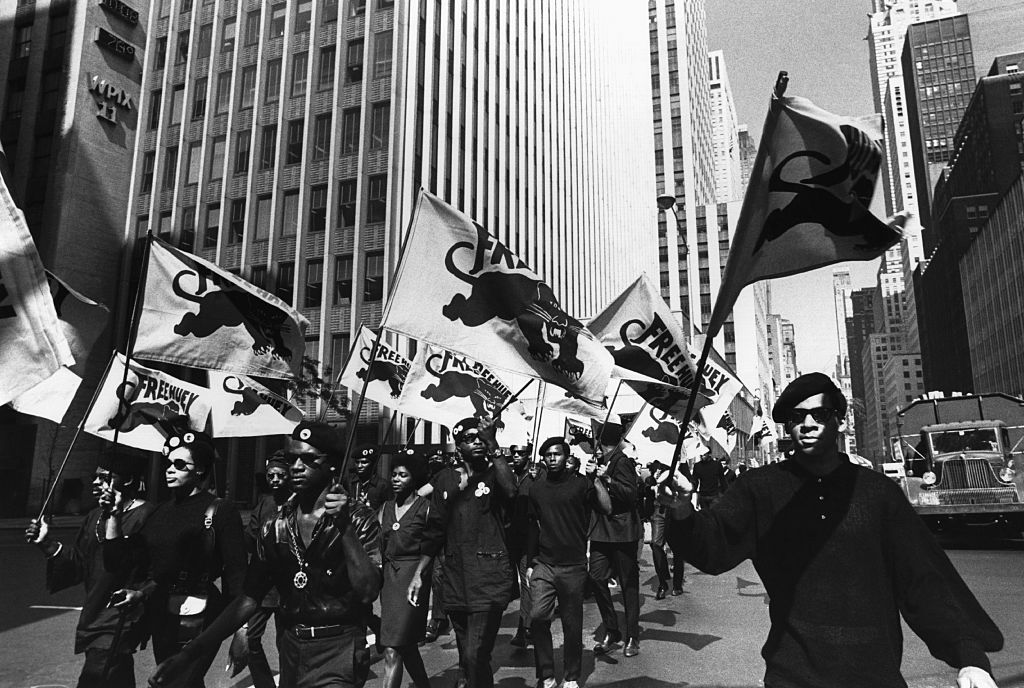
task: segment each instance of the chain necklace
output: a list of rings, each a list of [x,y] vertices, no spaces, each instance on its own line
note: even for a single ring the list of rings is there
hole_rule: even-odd
[[[295,588],[301,590],[308,584],[308,576],[306,572],[308,565],[299,548],[299,535],[296,529],[292,528],[292,519],[289,517],[294,515],[297,521],[297,515],[295,511],[289,516],[285,516],[285,525],[290,537],[289,544],[291,552],[296,559],[299,567],[293,578],[293,584]],[[323,520],[319,519],[315,525],[309,541],[312,543],[321,528]]]

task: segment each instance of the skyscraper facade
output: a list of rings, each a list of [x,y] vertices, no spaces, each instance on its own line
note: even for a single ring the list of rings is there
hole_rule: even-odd
[[[856,444],[858,448],[863,447],[865,442],[865,431],[866,415],[865,392],[866,384],[862,357],[868,336],[874,331],[874,309],[875,289],[869,287],[852,291],[850,295],[851,314],[847,319],[846,326],[848,345],[847,349],[851,360],[850,378],[852,397],[851,405],[853,409]]]
[[[741,173],[741,188],[745,192],[748,185],[756,156],[757,148],[746,124],[738,125],[738,142],[740,154],[739,154]]]
[[[885,115],[886,144],[885,159],[887,163],[883,168],[886,208],[890,214],[901,208],[916,213],[916,179],[911,156],[908,123],[906,116],[903,80],[903,68],[900,58],[907,29],[910,24],[954,15],[958,12],[955,0],[872,0],[868,34],[869,54],[872,77],[872,89],[875,111]]]
[[[714,155],[715,187],[714,194],[717,202],[724,202],[742,200],[743,191],[741,162],[740,158],[739,129],[734,101],[723,50],[716,50],[709,53],[710,100]]]
[[[837,353],[834,376],[841,389],[848,399],[852,398],[851,374],[851,364],[848,347],[847,320],[852,314],[852,304],[851,300],[852,286],[849,268],[834,268],[833,273],[833,301],[836,326],[836,337]],[[846,447],[848,451],[856,451],[855,419],[852,410],[848,410],[846,424],[843,433],[847,436]]]

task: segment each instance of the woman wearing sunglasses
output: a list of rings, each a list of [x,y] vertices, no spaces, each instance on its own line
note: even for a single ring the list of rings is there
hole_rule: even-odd
[[[119,531],[120,513],[115,509],[109,522],[105,552],[108,567],[128,557],[136,558],[148,575],[139,590],[125,590],[119,605],[145,604],[156,662],[160,663],[177,653],[201,631],[231,599],[241,593],[246,569],[246,555],[241,518],[232,503],[218,498],[205,488],[216,458],[211,439],[203,433],[189,430],[172,435],[164,445],[164,478],[172,497],[159,504],[137,536],[122,538]],[[193,661],[189,672],[173,685],[188,688],[204,687],[204,676],[215,658],[218,646]],[[220,588],[213,582],[220,578]]]

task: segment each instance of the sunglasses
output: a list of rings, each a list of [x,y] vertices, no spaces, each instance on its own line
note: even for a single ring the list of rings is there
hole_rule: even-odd
[[[172,460],[164,460],[165,469],[172,466],[179,471],[188,471],[194,469],[195,465],[182,459],[176,459]]]
[[[838,414],[835,408],[818,407],[808,409],[794,409],[789,412],[787,420],[790,424],[802,424],[809,414],[816,424],[823,424]]]
[[[470,444],[476,441],[481,440],[477,432],[464,432],[457,441],[460,443]]]
[[[296,461],[300,461],[307,466],[317,466],[322,459],[326,457],[326,454],[318,453],[286,453],[284,455],[285,460],[290,464],[294,464]]]

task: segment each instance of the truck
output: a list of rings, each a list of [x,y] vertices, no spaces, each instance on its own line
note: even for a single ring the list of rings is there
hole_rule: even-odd
[[[1024,528],[1024,399],[1001,393],[980,394],[918,399],[896,413],[897,436],[892,438],[893,462],[903,462],[904,477],[895,472],[890,474],[903,488],[915,510],[935,532],[954,531],[973,526],[996,526],[1018,536]]]

